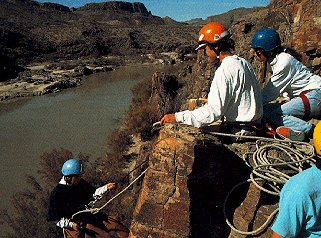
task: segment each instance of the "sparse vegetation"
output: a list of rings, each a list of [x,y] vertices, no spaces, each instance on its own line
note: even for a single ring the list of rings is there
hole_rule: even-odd
[[[131,9],[132,5],[124,2],[115,3],[111,2],[92,4],[72,11],[61,6],[41,4],[32,0],[14,1],[2,0],[0,11],[0,55],[12,60],[0,62],[1,81],[17,77],[17,73],[23,69],[16,66],[24,66],[39,62],[50,62],[66,60],[83,60],[105,56],[129,56],[133,59],[142,60],[141,56],[150,53],[158,53],[175,51],[183,46],[189,51],[193,48],[194,40],[198,30],[192,26],[172,21],[168,26],[162,18],[151,15],[143,4],[137,3],[136,12]]]
[[[27,63],[26,59],[32,56],[34,61],[42,61],[46,59],[69,59],[73,57],[95,56],[108,55],[118,53],[144,59],[140,54],[151,53],[156,55],[166,51],[175,51],[181,54],[193,52],[198,27],[172,23],[170,25],[162,24],[153,27],[149,25],[131,26],[121,25],[124,30],[119,37],[118,27],[120,23],[115,20],[109,24],[97,24],[93,27],[92,23],[82,19],[79,25],[68,26],[66,18],[60,16],[52,18],[57,25],[48,25],[48,18],[42,23],[40,17],[32,15],[28,16],[38,21],[31,22],[29,27],[25,29],[18,18],[14,18],[19,22],[15,31],[11,31],[5,24],[0,24],[0,56],[12,59],[12,67],[19,64],[23,65]],[[105,182],[112,181],[118,182],[120,189],[128,184],[129,178],[128,174],[131,163],[136,159],[125,154],[133,143],[131,135],[139,135],[143,141],[152,141],[155,136],[152,132],[152,124],[160,119],[163,113],[173,112],[180,107],[188,96],[199,97],[201,93],[195,94],[196,76],[181,89],[181,85],[185,83],[182,78],[193,72],[189,66],[190,73],[180,73],[177,68],[172,68],[164,77],[171,83],[170,90],[165,92],[168,97],[161,105],[151,101],[151,96],[153,89],[151,79],[146,79],[133,88],[134,97],[132,105],[126,114],[121,126],[109,138],[109,150],[104,157],[100,158],[93,162],[88,162],[92,159],[85,155],[78,155],[79,158],[85,162],[86,170],[85,179],[95,185],[100,185]],[[42,157],[41,168],[36,176],[27,176],[28,186],[22,191],[12,196],[12,202],[14,209],[13,215],[6,209],[0,211],[0,225],[12,227],[12,232],[6,233],[2,231],[2,236],[6,238],[28,237],[61,237],[61,230],[56,228],[55,224],[46,222],[46,216],[49,193],[60,179],[60,169],[63,162],[73,156],[72,152],[65,149],[55,150],[45,153]],[[108,207],[108,213],[116,215],[129,227],[137,195],[134,190],[129,192]],[[235,31],[240,33],[239,42],[248,37],[253,23],[244,25],[244,31]],[[38,24],[41,24],[38,30],[29,35],[25,33]],[[1,20],[8,19],[14,22],[10,14],[0,14]],[[95,22],[103,22],[104,16],[99,15]],[[20,40],[16,43],[16,34],[21,30]],[[282,15],[290,24],[290,14]],[[170,110],[164,107],[170,105]],[[0,73],[2,64],[0,59]],[[43,32],[48,33],[44,37]],[[74,19],[69,14],[70,19]],[[56,26],[61,24],[61,28]],[[58,27],[62,31],[57,31]]]

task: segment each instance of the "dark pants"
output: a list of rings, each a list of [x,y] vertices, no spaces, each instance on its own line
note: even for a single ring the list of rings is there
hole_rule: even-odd
[[[129,234],[129,230],[121,223],[117,220],[112,217],[101,213],[99,213],[94,215],[90,214],[83,214],[77,218],[73,220],[82,227],[77,231],[70,229],[65,229],[65,233],[71,238],[107,238],[111,237],[109,232],[115,232],[119,238],[127,238]]]

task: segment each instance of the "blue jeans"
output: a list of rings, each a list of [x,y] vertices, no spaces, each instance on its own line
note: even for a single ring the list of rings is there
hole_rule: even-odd
[[[295,97],[288,102],[283,104],[279,103],[271,103],[264,106],[264,114],[263,116],[264,120],[276,126],[283,126],[288,127],[292,129],[305,132],[306,135],[310,136],[313,132],[313,125],[310,123],[304,120],[305,112],[304,105],[301,97]],[[309,119],[314,118],[321,119],[321,89],[315,89],[305,94],[309,101],[310,105],[310,112]]]

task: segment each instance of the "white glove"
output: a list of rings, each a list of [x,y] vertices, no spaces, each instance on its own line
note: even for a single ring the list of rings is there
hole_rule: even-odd
[[[96,189],[94,194],[93,195],[94,198],[98,198],[102,196],[104,193],[108,191],[108,189],[107,185],[105,185]]]
[[[65,218],[61,218],[56,224],[58,227],[63,228],[72,228],[74,223],[70,221],[70,219]]]

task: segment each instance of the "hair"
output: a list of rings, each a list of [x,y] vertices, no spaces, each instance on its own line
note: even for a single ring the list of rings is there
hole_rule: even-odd
[[[284,52],[285,49],[283,48],[285,47],[279,46],[274,49],[270,51],[265,51],[261,48],[259,49],[262,49],[262,54],[268,59],[274,59],[276,56],[277,55],[283,52]]]
[[[216,43],[214,43],[208,44],[210,48],[210,49],[214,50],[217,45],[219,49],[219,52],[230,52],[235,50],[235,41],[232,39],[228,37],[227,37],[225,38],[224,38],[220,41]]]
[[[235,49],[235,41],[233,39],[229,38],[223,38],[222,41],[219,42],[219,46],[221,51],[226,52],[234,51]]]

